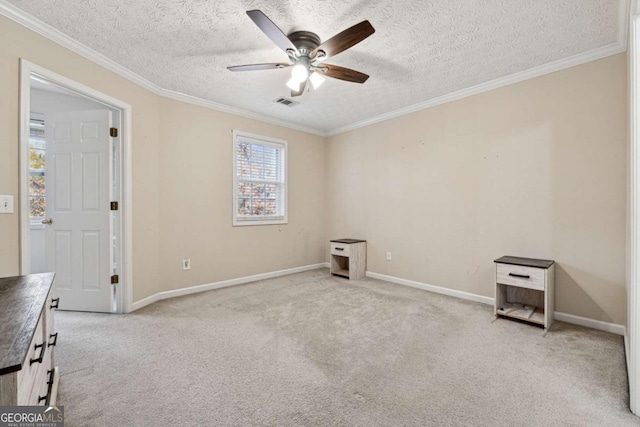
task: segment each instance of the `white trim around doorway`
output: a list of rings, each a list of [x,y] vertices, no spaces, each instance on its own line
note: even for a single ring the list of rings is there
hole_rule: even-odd
[[[639,269],[640,263],[640,122],[639,118],[640,108],[640,1],[634,0],[630,5],[628,56],[629,76],[629,163],[628,182],[627,277],[627,320],[625,340],[625,347],[629,385],[630,409],[635,415],[640,415],[640,394],[638,389],[640,385],[640,371],[638,367],[638,357],[640,353],[640,333],[638,321],[640,314],[640,273]]]
[[[131,146],[132,136],[132,109],[130,105],[24,59],[20,59],[20,151],[19,155],[20,189],[20,274],[30,274],[30,251],[29,232],[30,222],[28,214],[28,180],[26,179],[28,170],[28,159],[31,77],[35,76],[57,85],[107,106],[121,111],[120,184],[119,199],[121,208],[119,221],[120,261],[119,282],[117,290],[116,312],[130,312],[132,308],[133,290],[132,224],[132,150]]]

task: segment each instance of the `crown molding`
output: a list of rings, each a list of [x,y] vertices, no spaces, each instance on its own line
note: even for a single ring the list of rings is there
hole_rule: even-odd
[[[396,110],[368,119],[329,131],[329,136],[332,136],[412,113],[489,91],[526,80],[565,69],[609,56],[624,52],[626,48],[617,43],[601,48],[536,67],[464,89]]]
[[[58,30],[9,3],[4,0],[0,0],[0,14],[52,41],[107,69],[132,82],[154,93],[158,94],[161,88],[157,85],[83,44],[70,37]]]
[[[636,13],[640,14],[640,0],[619,0],[618,31],[617,42],[603,47],[546,64],[537,67],[480,84],[419,103],[415,104],[329,131],[327,136],[333,136],[377,123],[464,98],[540,76],[624,52],[627,50],[629,19],[630,9],[634,9]]]
[[[367,119],[325,132],[317,129],[295,124],[266,115],[222,104],[163,88],[63,33],[4,0],[0,0],[0,14],[99,65],[159,96],[214,110],[232,114],[324,137],[328,137],[415,112],[529,79],[565,69],[626,51],[627,47],[629,12],[638,12],[640,0],[619,0],[619,18],[618,39],[616,43],[544,65],[487,82]]]
[[[324,137],[328,136],[328,134],[317,129],[303,126],[260,114],[251,112],[246,110],[218,103],[178,92],[165,89],[160,89],[160,95],[167,98],[227,113],[261,121],[299,131]]]
[[[157,95],[167,98],[206,108],[236,115],[324,137],[328,134],[317,129],[293,124],[284,120],[242,109],[221,104],[193,96],[165,89],[112,60],[104,55],[83,44],[4,0],[0,0],[0,14],[29,29],[61,46],[70,50],[106,69]]]

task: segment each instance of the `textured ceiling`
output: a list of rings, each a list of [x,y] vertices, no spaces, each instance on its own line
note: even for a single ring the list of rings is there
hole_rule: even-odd
[[[617,42],[621,2],[617,0],[393,0],[318,0],[268,1],[238,0],[215,1],[211,0],[10,0],[14,5],[127,68],[164,88],[326,132],[479,84],[613,44]],[[371,78],[363,85],[330,79],[317,91],[311,91],[296,99],[300,104],[292,108],[273,103],[278,97],[291,95],[285,84],[290,74],[289,70],[279,70],[231,73],[226,66],[253,63],[287,61],[287,56],[258,29],[244,12],[259,8],[286,33],[296,30],[307,30],[317,33],[323,41],[367,18],[377,31],[363,42],[327,61],[367,73]]]

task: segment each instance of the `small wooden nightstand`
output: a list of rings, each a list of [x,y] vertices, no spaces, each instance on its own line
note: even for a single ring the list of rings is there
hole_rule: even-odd
[[[361,279],[365,277],[366,267],[366,241],[355,239],[338,239],[330,241],[331,245],[330,254],[330,268],[331,274],[341,276],[350,279]]]
[[[509,317],[540,325],[547,329],[552,325],[554,310],[554,260],[548,260],[525,258],[509,256],[504,256],[495,260],[496,270],[494,311],[496,316]]]

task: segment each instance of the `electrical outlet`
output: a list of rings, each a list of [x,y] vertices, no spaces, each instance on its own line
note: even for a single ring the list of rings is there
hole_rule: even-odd
[[[190,270],[191,268],[191,263],[190,258],[184,258],[183,261],[183,265],[182,263],[183,270]]]
[[[389,251],[387,251],[386,254],[386,259],[387,261],[391,261],[392,257],[392,253]]]

